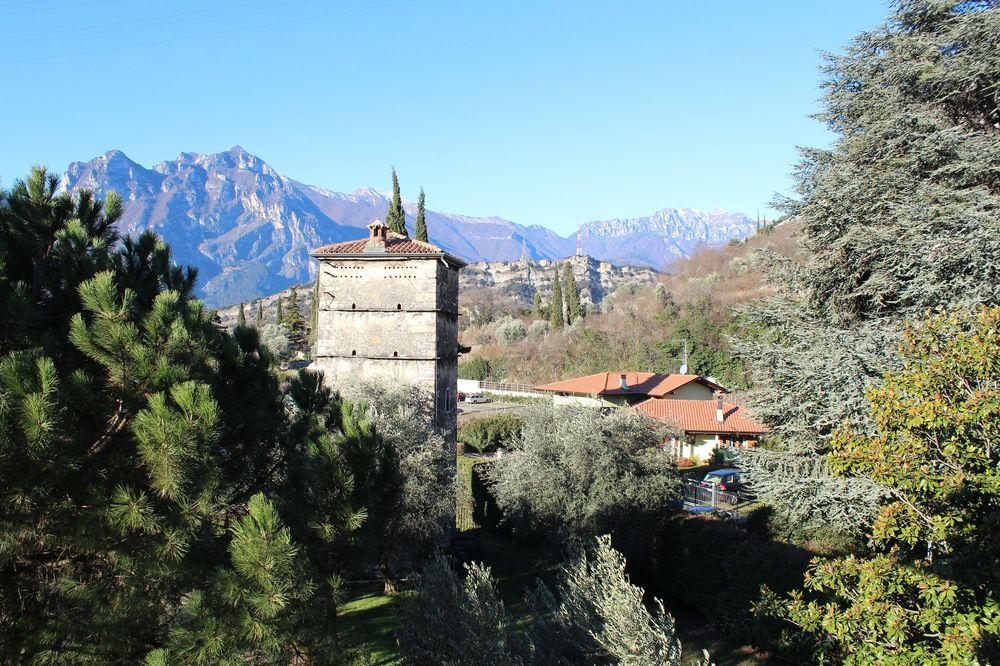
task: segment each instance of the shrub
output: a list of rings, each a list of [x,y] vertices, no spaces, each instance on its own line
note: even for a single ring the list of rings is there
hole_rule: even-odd
[[[475,524],[492,530],[500,530],[502,514],[488,484],[488,473],[491,463],[481,462],[471,467],[471,487],[473,519]]]
[[[489,359],[479,356],[475,356],[458,365],[458,378],[465,379],[482,381],[490,379],[503,379],[506,375],[506,362],[502,359]]]
[[[652,550],[653,556],[645,560],[636,560],[638,570],[633,573],[651,592],[665,594],[668,590],[671,597],[696,608],[709,617],[715,618],[727,631],[739,639],[759,647],[771,647],[779,637],[782,626],[779,622],[762,622],[753,616],[753,607],[762,600],[761,586],[773,591],[790,591],[801,585],[812,553],[801,547],[757,537],[729,523],[714,518],[675,516],[665,522]],[[766,516],[761,516],[756,524],[767,520]]]
[[[459,364],[457,373],[459,378],[480,381],[487,379],[489,375],[489,361],[482,357],[472,357],[464,362]]]
[[[268,348],[274,357],[282,360],[287,359],[290,351],[290,341],[283,326],[273,323],[267,323],[262,325],[258,328],[261,343]]]
[[[475,449],[481,453],[486,453],[494,451],[498,448],[509,448],[520,434],[523,427],[523,421],[517,414],[506,413],[468,421],[459,428],[457,437],[459,442]]]
[[[508,317],[499,322],[495,330],[497,339],[500,343],[509,345],[517,342],[523,339],[527,336],[527,330],[524,323],[521,320]]]
[[[527,329],[527,335],[530,337],[540,337],[542,336],[551,330],[551,326],[548,321],[540,320],[533,320]]]
[[[661,602],[654,598],[647,608],[644,590],[632,584],[626,572],[624,557],[611,547],[610,537],[601,536],[589,551],[583,551],[561,567],[554,592],[541,582],[525,599],[531,610],[531,620],[522,632],[516,619],[507,611],[489,569],[475,563],[464,568],[464,577],[457,574],[441,556],[433,559],[417,581],[413,595],[404,600],[401,609],[402,626],[397,636],[401,650],[409,663],[484,664],[575,663],[681,665],[681,645],[675,636],[673,618],[666,613]],[[695,664],[708,664],[707,654]]]

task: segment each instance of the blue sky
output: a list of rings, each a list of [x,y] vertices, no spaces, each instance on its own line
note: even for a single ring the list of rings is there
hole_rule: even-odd
[[[831,136],[808,115],[818,110],[820,50],[841,50],[854,34],[879,24],[889,8],[876,0],[661,2],[508,2],[392,0],[173,0],[157,2],[130,0],[0,0],[0,63],[4,101],[0,103],[0,183],[6,186],[37,162],[58,170],[116,147],[147,167],[184,151],[217,152],[238,143],[290,177],[343,192],[367,185],[387,189],[390,164],[399,171],[404,197],[413,200],[423,184],[430,208],[473,215],[498,215],[526,224],[543,224],[566,234],[585,220],[644,215],[666,206],[762,212],[775,192],[787,192],[796,145],[827,145]]]

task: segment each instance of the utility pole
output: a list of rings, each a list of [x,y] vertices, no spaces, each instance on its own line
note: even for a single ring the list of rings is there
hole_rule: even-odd
[[[685,339],[674,339],[670,341],[677,343],[677,342],[682,343],[683,347],[683,360],[682,364],[680,368],[680,374],[686,374],[688,369],[688,341],[685,337]]]

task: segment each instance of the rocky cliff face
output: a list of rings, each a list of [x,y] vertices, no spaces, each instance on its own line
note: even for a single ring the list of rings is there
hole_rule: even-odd
[[[369,187],[347,194],[303,184],[276,172],[260,158],[237,146],[219,154],[185,153],[147,169],[119,151],[111,151],[92,160],[70,164],[62,180],[62,188],[71,191],[88,188],[102,195],[114,190],[123,196],[127,208],[120,227],[128,234],[151,228],[173,246],[177,261],[199,268],[199,291],[208,304],[217,306],[250,300],[311,279],[316,269],[307,252],[318,245],[364,236],[364,226],[387,212],[387,195]],[[544,227],[520,225],[498,217],[475,217],[427,211],[431,242],[471,262],[511,262],[525,256],[533,260],[558,259],[574,254],[578,240],[587,254],[615,264],[637,264],[661,269],[674,258],[685,256],[698,244],[717,244],[752,234],[755,225],[746,215],[731,213],[665,209],[647,218],[588,222],[577,236],[563,237]],[[416,205],[405,203],[411,229]]]
[[[574,277],[581,292],[581,301],[598,306],[606,296],[627,283],[639,285],[649,284],[655,281],[657,272],[647,267],[639,266],[620,266],[588,256],[572,256],[558,262],[546,259],[472,263],[460,271],[460,289],[467,290],[473,288],[494,288],[517,299],[526,305],[531,305],[535,291],[540,292],[544,301],[548,302],[551,296],[553,278],[556,264],[560,266],[568,262],[573,268]]]

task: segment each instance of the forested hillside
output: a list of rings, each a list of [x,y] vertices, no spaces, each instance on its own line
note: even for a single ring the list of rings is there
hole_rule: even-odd
[[[733,307],[772,293],[762,277],[770,259],[760,253],[766,251],[793,260],[799,252],[797,237],[799,225],[791,219],[769,226],[743,242],[733,242],[723,247],[702,249],[689,258],[677,260],[653,284],[626,283],[604,298],[598,307],[581,307],[577,316],[566,322],[571,310],[564,304],[563,327],[553,324],[551,291],[530,307],[495,292],[473,292],[464,295],[462,341],[473,350],[461,360],[460,374],[469,378],[494,379],[537,384],[573,376],[620,369],[661,372],[678,372],[687,340],[689,371],[715,377],[730,387],[746,387],[747,381],[742,363],[732,355],[728,338],[738,326]],[[549,273],[559,273],[563,296],[574,288],[566,281],[565,266],[555,265]]]

